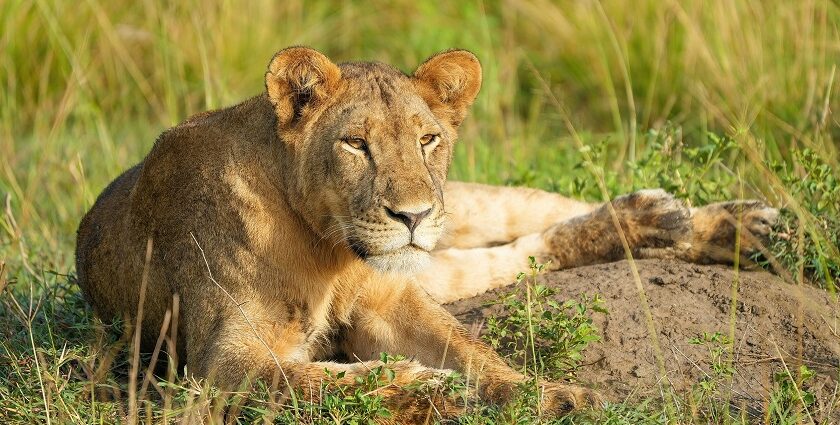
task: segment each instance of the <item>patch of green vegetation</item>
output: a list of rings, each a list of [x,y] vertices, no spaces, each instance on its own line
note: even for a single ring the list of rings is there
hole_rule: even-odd
[[[787,194],[791,199],[791,208],[784,210],[781,219],[780,232],[776,233],[769,248],[781,265],[791,273],[794,279],[802,277],[815,282],[833,292],[836,292],[836,282],[840,275],[840,203],[840,181],[835,170],[830,163],[810,149],[805,149],[794,154],[795,160],[794,164],[778,163],[771,164],[771,168],[789,190]]]
[[[273,423],[284,424],[297,424],[301,423],[316,424],[367,424],[392,417],[379,390],[386,386],[393,385],[397,373],[391,366],[394,362],[404,360],[402,357],[393,357],[384,353],[379,357],[382,364],[371,368],[365,376],[356,377],[352,385],[340,382],[345,376],[345,372],[333,373],[325,369],[325,380],[321,383],[319,392],[321,399],[317,402],[309,401],[299,395],[293,406],[287,406],[278,412],[278,405],[257,411],[262,417],[277,415]],[[417,383],[405,390],[413,392],[416,397],[426,397],[431,389],[424,383]],[[451,380],[440,384],[450,386],[446,389],[454,393],[463,387],[457,380],[457,376],[453,376]],[[251,423],[258,418],[250,417],[246,422]],[[436,387],[432,391],[440,389]]]
[[[814,394],[804,387],[816,375],[806,365],[800,365],[798,375],[795,379],[787,369],[776,373],[773,380],[773,389],[771,393],[767,416],[767,422],[774,425],[790,425],[799,424],[807,421],[814,422],[808,411],[816,402]]]
[[[303,397],[298,397],[299,403],[296,409],[284,409],[281,413],[280,420],[275,422],[293,424],[302,422],[303,417],[307,417],[307,422],[316,423],[341,423],[354,424],[370,423],[378,419],[390,418],[392,415],[385,405],[383,398],[376,390],[395,381],[395,370],[389,366],[389,362],[397,360],[383,354],[382,359],[383,364],[372,368],[366,376],[356,378],[353,386],[337,382],[345,378],[345,372],[332,373],[325,369],[325,379],[321,386],[320,393],[322,397],[319,403],[313,403],[306,401]]]
[[[580,300],[569,300],[560,304],[553,299],[554,291],[537,280],[546,265],[537,263],[534,257],[529,257],[530,272],[517,275],[515,288],[499,301],[503,310],[501,318],[493,316],[488,319],[485,338],[493,348],[508,354],[511,361],[519,365],[523,372],[552,379],[572,378],[582,359],[582,352],[591,343],[599,341],[600,337],[593,324],[591,314],[596,313],[607,314],[603,302],[597,295],[590,297],[583,295]]]
[[[721,387],[730,381],[735,371],[731,364],[725,359],[733,342],[729,337],[718,332],[710,333],[705,333],[691,339],[689,343],[708,347],[709,371],[698,382],[693,385],[691,394],[687,401],[692,411],[692,416],[702,421],[707,421],[711,423],[721,423],[725,420],[732,421],[730,414],[730,408],[725,398],[721,397]]]
[[[543,379],[556,381],[573,379],[583,357],[583,352],[589,344],[601,340],[598,331],[593,325],[592,314],[607,314],[602,301],[597,295],[591,298],[583,296],[581,300],[571,300],[561,303],[555,302],[553,290],[541,283],[540,279],[546,265],[537,262],[534,257],[529,257],[529,271],[520,273],[512,290],[496,301],[502,308],[501,316],[489,318],[484,339],[503,354],[509,362],[531,378],[519,385],[516,398],[504,406],[475,406],[471,412],[459,421],[464,424],[526,424],[563,422],[568,419],[558,419],[547,422],[539,414],[540,395],[538,381]]]

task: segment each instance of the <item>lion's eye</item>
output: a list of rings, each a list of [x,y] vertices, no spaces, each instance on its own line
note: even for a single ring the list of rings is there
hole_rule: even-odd
[[[346,146],[347,146],[358,151],[365,152],[367,151],[367,144],[365,140],[361,138],[353,137],[343,138],[342,140]]]
[[[434,134],[429,134],[422,136],[420,139],[420,144],[423,146],[431,145],[432,144],[438,140],[439,136]]]

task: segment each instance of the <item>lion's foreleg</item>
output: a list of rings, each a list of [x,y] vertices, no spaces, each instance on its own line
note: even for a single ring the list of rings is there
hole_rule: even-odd
[[[404,355],[417,360],[427,366],[448,368],[463,373],[480,398],[491,403],[503,404],[509,401],[520,383],[526,380],[525,376],[509,367],[496,352],[473,336],[450,314],[431,299],[418,287],[410,283],[404,284],[392,278],[382,278],[382,282],[375,282],[360,299],[352,321],[353,325],[345,337],[341,348],[349,355],[363,359],[374,357],[380,352]],[[545,397],[544,406],[554,414],[562,414],[581,406],[592,404],[596,397],[592,392],[583,388],[563,384],[540,383]]]
[[[305,409],[307,404],[320,405],[328,394],[337,394],[341,396],[359,391],[372,397],[380,396],[393,415],[390,419],[382,419],[377,423],[423,423],[426,417],[434,419],[454,417],[463,412],[464,398],[458,392],[446,391],[444,384],[451,371],[427,367],[415,361],[370,361],[349,363],[327,362],[313,362],[297,356],[291,356],[278,334],[265,333],[259,338],[245,329],[234,332],[223,332],[207,348],[192,352],[192,358],[202,359],[196,362],[196,375],[207,377],[214,385],[229,391],[251,387],[256,381],[262,381],[275,395],[274,399],[287,406],[293,405],[293,400]]]

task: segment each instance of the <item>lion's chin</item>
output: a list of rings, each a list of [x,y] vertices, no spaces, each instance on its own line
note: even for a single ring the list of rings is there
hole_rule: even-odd
[[[426,251],[413,246],[406,246],[387,253],[367,256],[365,259],[366,263],[376,270],[383,273],[388,273],[409,275],[414,274],[419,272],[429,265],[430,261],[430,254]]]

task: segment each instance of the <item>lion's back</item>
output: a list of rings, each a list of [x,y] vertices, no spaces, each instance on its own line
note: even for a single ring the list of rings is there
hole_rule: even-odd
[[[106,269],[111,259],[105,257],[113,253],[116,247],[112,246],[114,233],[124,235],[121,227],[128,214],[130,195],[138,179],[142,169],[142,162],[126,171],[107,186],[99,196],[93,206],[85,215],[81,221],[77,233],[76,258],[77,280],[85,296],[100,316],[105,320],[110,320],[118,313],[108,300],[117,298],[103,292],[117,289],[104,283],[114,278],[115,270]]]
[[[244,227],[229,180],[240,175],[251,178],[257,160],[271,161],[265,152],[273,135],[270,104],[262,98],[255,98],[230,108],[198,114],[163,132],[143,161],[122,174],[106,187],[81,221],[77,232],[76,263],[78,285],[98,316],[104,320],[136,316],[144,275],[147,287],[143,297],[143,339],[153,344],[166,311],[171,306],[173,294],[183,291],[183,286],[201,283],[194,277],[204,275],[201,260],[194,257],[192,234],[207,245],[206,249],[218,249],[217,258],[230,258],[230,247],[241,245],[246,237]],[[147,258],[147,245],[150,241],[153,249]]]

